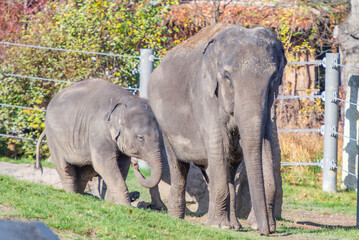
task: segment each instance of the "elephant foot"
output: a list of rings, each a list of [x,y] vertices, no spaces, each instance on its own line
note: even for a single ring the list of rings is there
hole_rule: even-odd
[[[184,215],[184,210],[183,212],[181,211],[174,211],[170,209],[168,209],[168,214],[173,217],[175,218],[184,219],[185,213]]]
[[[150,207],[152,210],[163,211],[167,211],[167,207],[165,205],[162,201],[152,201]]]
[[[142,201],[138,202],[137,204],[135,204],[137,208],[146,209],[150,208],[151,204],[150,206],[150,203]]]
[[[271,224],[270,227],[270,233],[274,233],[276,230],[276,224]]]
[[[269,221],[269,227],[270,233],[274,233],[276,230],[276,223],[274,219],[273,221]]]
[[[231,223],[231,229],[237,230],[241,228],[242,228],[242,226],[236,218],[235,220],[231,220],[230,225]]]
[[[231,229],[233,228],[232,225],[228,219],[224,217],[222,218],[216,218],[208,217],[206,223],[208,225],[212,227],[214,227],[224,229]]]
[[[255,230],[259,230],[259,228],[255,217],[253,213],[253,211],[251,211],[247,219],[247,222],[251,228]]]
[[[251,211],[247,219],[247,223],[249,224],[251,228],[255,230],[259,230],[258,224],[254,215]],[[270,233],[274,233],[276,230],[276,226],[275,222],[271,223],[270,222],[269,231]]]

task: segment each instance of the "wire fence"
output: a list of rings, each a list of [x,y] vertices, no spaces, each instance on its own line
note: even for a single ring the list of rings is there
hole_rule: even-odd
[[[358,104],[353,102],[342,99],[338,97],[338,93],[334,91],[326,97],[326,93],[324,92],[320,95],[296,96],[280,96],[276,99],[282,100],[295,99],[302,99],[307,98],[309,99],[320,98],[326,103],[337,103],[338,101],[346,103],[356,107],[357,109]],[[333,63],[328,63],[325,57],[322,61],[310,62],[298,62],[288,63],[288,65],[302,65],[300,64],[309,65],[321,65],[325,68],[327,68],[327,65],[331,64],[330,68],[346,68],[355,71],[359,71],[359,68],[347,65],[339,64],[338,59],[334,59]],[[278,129],[278,133],[297,133],[318,132],[325,136],[326,134],[326,129],[324,124],[320,129]],[[325,165],[324,160],[316,162],[281,162],[281,166],[315,166],[320,167],[324,169]],[[337,131],[337,126],[328,126],[329,130],[329,136],[332,137],[341,136],[353,142],[357,143],[358,139],[346,136],[342,134]],[[351,176],[357,177],[355,173],[347,171],[339,167],[336,160],[330,160],[329,163],[329,170],[339,170],[346,173]],[[329,114],[326,111],[325,114]],[[327,82],[327,76],[326,79]]]
[[[77,82],[72,81],[53,79],[40,77],[26,76],[27,75],[12,74],[0,72],[0,80],[2,75],[6,77],[10,77],[27,79],[41,81],[57,82],[64,83],[72,84]],[[139,89],[136,84],[134,87],[128,86],[130,87],[123,87],[126,89],[130,91],[134,94],[136,94],[139,90]]]
[[[110,53],[93,52],[89,51],[75,50],[60,48],[56,48],[16,43],[6,42],[0,42],[3,45],[21,47],[43,50],[47,50],[82,54],[86,54],[106,56],[112,57],[140,59],[140,56],[126,55]],[[73,84],[73,81],[66,80],[62,80],[32,76],[23,75],[11,73],[0,73],[0,79],[4,77],[9,77],[20,78],[38,81],[60,82],[61,83]],[[315,99],[320,98],[325,102],[325,91],[320,95],[305,95],[289,96],[281,95],[276,98],[279,100],[304,99]],[[320,133],[324,136],[324,126],[319,129],[278,129],[278,133]],[[307,65],[322,66],[326,69],[327,63],[326,58],[320,61],[298,62],[290,62],[286,65],[293,66],[300,66]],[[45,109],[34,108],[26,106],[20,106],[4,103],[0,103],[1,107],[17,108],[26,110],[46,112]],[[322,166],[321,164],[315,163],[298,162],[284,163],[283,161],[282,166]],[[12,138],[29,141],[37,141],[34,139],[1,133],[0,132],[0,137]],[[339,101],[353,105],[357,107],[358,105],[355,103],[341,99],[334,94],[332,95],[329,101],[335,102]],[[338,67],[345,68],[359,72],[359,68],[334,62],[334,67]],[[358,140],[346,136],[332,129],[331,135],[334,136],[338,135],[356,142]],[[135,87],[125,87],[127,89],[135,94],[140,90],[136,85]],[[149,60],[150,62],[162,60],[162,58],[157,58],[153,55],[150,55]]]
[[[351,176],[356,178],[359,186],[359,177],[354,173],[341,168],[337,164],[337,148],[336,150],[337,139],[331,141],[338,136],[348,139],[353,142],[357,143],[359,141],[355,138],[349,137],[342,134],[337,131],[338,112],[333,112],[329,109],[338,109],[337,102],[339,101],[348,104],[357,108],[358,104],[339,98],[335,84],[329,88],[327,98],[325,92],[319,95],[278,96],[278,100],[283,101],[297,99],[314,99],[321,98],[325,103],[325,124],[319,129],[278,129],[278,133],[321,133],[324,137],[324,158],[316,162],[281,162],[281,166],[304,166],[319,167],[323,169],[323,190],[326,191],[336,191],[336,171],[339,170],[346,173]],[[113,57],[139,59],[142,64],[140,71],[140,88],[134,87],[128,87],[127,89],[135,93],[140,90],[140,95],[146,89],[149,76],[153,69],[153,62],[161,60],[163,58],[156,58],[153,54],[153,50],[147,49],[142,49],[139,56],[126,55],[85,51],[29,45],[16,43],[0,42],[0,44],[9,46],[22,47],[44,50],[58,51],[72,53],[98,55]],[[339,85],[339,72],[334,73],[337,69],[344,68],[359,72],[359,68],[339,63],[339,53],[338,58],[332,59],[334,57],[328,54],[322,61],[302,62],[290,62],[286,65],[293,66],[311,65],[318,66],[323,66],[326,70],[326,77],[325,82],[327,91],[327,82],[330,82]],[[70,81],[39,77],[22,75],[14,73],[0,73],[0,80],[4,77],[20,78],[39,81],[59,82],[62,83],[73,84],[74,82]],[[0,108],[16,108],[34,111],[46,112],[46,110],[27,106],[20,106],[4,103],[0,103]],[[0,137],[7,138],[11,138],[26,141],[36,141],[36,139],[29,138],[17,135],[13,135],[4,133],[0,133]],[[358,193],[357,206],[357,226],[359,226],[359,195]],[[328,173],[334,171],[335,175]],[[328,152],[328,145],[331,149]],[[146,98],[146,95],[141,96]]]
[[[112,57],[129,58],[140,59],[140,57],[139,56],[125,55],[110,53],[93,52],[89,51],[75,50],[59,48],[47,47],[32,45],[23,44],[6,42],[0,42],[0,44],[11,46],[23,47],[36,49],[47,50],[58,51],[72,53],[88,54],[95,55],[107,56]]]

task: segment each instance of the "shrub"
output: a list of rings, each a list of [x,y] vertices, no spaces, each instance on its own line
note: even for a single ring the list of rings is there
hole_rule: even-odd
[[[126,1],[94,0],[69,0],[58,2],[48,2],[43,10],[34,15],[25,15],[23,21],[22,32],[12,35],[11,41],[19,41],[24,44],[35,45],[76,50],[138,56],[139,48],[154,48],[156,56],[163,56],[166,51],[162,43],[168,39],[164,36],[168,28],[161,25],[162,15],[169,11],[165,1],[154,6],[148,1],[137,1],[133,3]],[[137,71],[139,60],[131,58],[120,58],[87,54],[62,52],[21,47],[7,47],[1,64],[0,72],[72,81],[77,81],[93,77],[100,77],[125,86],[138,84],[138,76]],[[0,102],[4,103],[45,109],[51,98],[60,90],[69,85],[65,83],[40,81],[10,77],[3,75],[0,76],[1,88]],[[1,133],[36,139],[44,129],[44,112],[4,107],[0,109]],[[20,148],[18,140],[1,138],[0,141],[10,143],[17,152],[31,158],[34,156],[35,142],[31,141],[23,141]]]

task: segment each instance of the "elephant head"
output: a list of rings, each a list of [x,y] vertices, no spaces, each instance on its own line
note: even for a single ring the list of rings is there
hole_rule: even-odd
[[[265,235],[269,234],[269,224],[266,203],[262,164],[262,149],[264,138],[270,139],[272,131],[271,127],[270,110],[281,81],[286,61],[282,45],[272,32],[264,28],[258,28],[251,30],[239,27],[231,27],[216,35],[207,45],[203,52],[202,70],[203,74],[202,78],[205,82],[203,91],[207,92],[211,97],[218,99],[218,105],[227,116],[233,118],[239,133],[240,144],[242,148],[246,165],[252,203],[260,232]]]
[[[148,179],[144,178],[140,172],[137,165],[134,166],[134,172],[139,182],[143,187],[152,188],[156,186],[161,179],[162,169],[162,154],[163,142],[161,133],[157,122],[151,109],[145,100],[141,99],[138,101],[131,101],[124,103],[117,103],[112,109],[108,115],[109,130],[111,134],[111,138],[115,141],[120,151],[128,156],[143,159],[149,166],[151,170],[151,177]]]

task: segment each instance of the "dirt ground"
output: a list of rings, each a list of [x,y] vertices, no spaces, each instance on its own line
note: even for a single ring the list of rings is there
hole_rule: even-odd
[[[286,227],[307,230],[312,230],[314,231],[324,227],[329,229],[334,228],[341,228],[346,229],[351,228],[355,228],[356,224],[356,219],[357,218],[337,213],[333,214],[323,214],[315,212],[310,211],[296,210],[282,210],[282,219],[277,222],[277,226],[285,225]],[[305,240],[310,238],[303,237],[294,235],[288,235],[281,233],[275,233],[270,235],[273,239],[294,240]],[[206,216],[200,218],[196,217],[186,217],[186,220],[199,223],[204,223],[206,219]],[[246,220],[241,219],[240,224],[244,227],[249,227],[249,226]]]
[[[315,230],[323,227],[330,228],[354,228],[356,225],[356,217],[348,216],[339,213],[331,214],[324,214],[316,212],[299,210],[282,210],[282,220],[276,222],[278,226],[285,224],[285,227],[309,230]],[[44,175],[42,175],[36,173],[30,174],[33,170],[33,166],[25,163],[21,168],[19,164],[4,163],[0,162],[0,174],[4,174],[12,176],[18,179],[30,181],[59,187],[60,182],[56,173],[55,169],[44,169]],[[293,235],[287,236],[276,233],[271,235],[273,237],[277,239],[285,239],[289,240],[293,239],[297,240],[302,238]],[[206,219],[206,215],[202,217],[186,217],[186,220],[194,222],[204,223]],[[12,207],[8,207],[0,205],[0,212],[4,213],[13,211]],[[243,227],[248,227],[246,220],[239,220]],[[3,214],[0,214],[0,219],[4,219]],[[51,179],[51,182],[46,182],[46,179]],[[23,219],[15,219],[18,220],[25,220]],[[58,233],[55,229],[54,231]],[[48,176],[44,178],[44,176]]]

